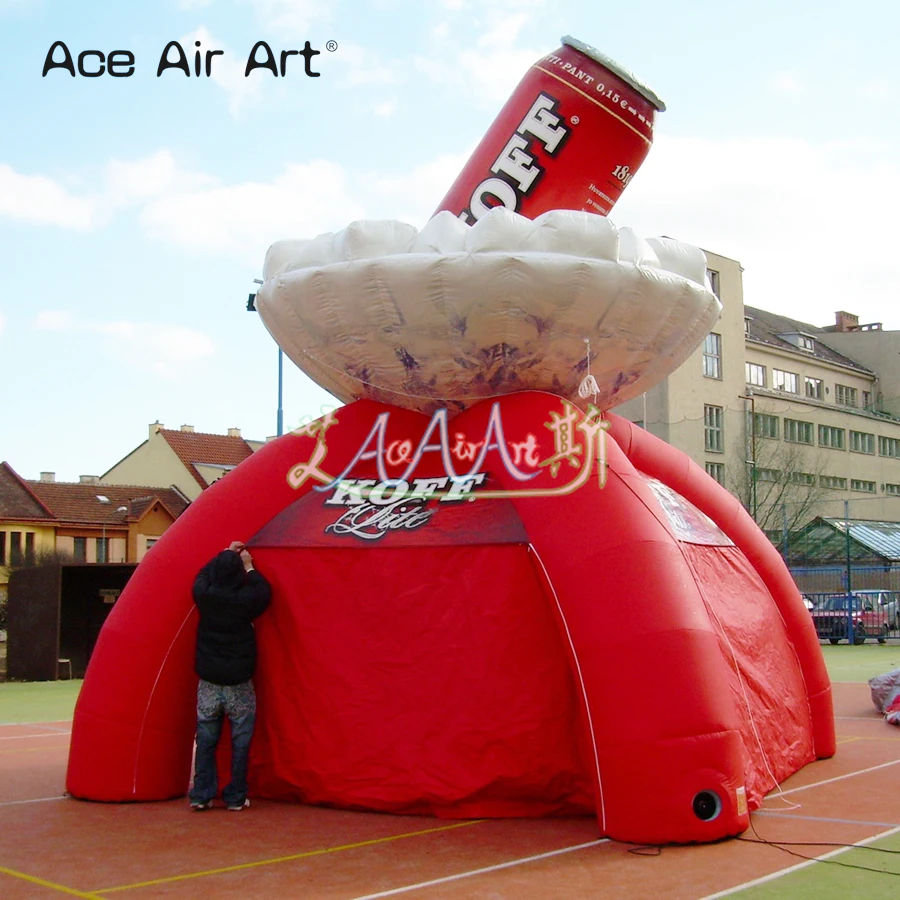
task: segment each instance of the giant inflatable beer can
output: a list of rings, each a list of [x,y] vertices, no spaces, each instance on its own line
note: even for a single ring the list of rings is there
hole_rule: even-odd
[[[490,209],[501,205],[532,219],[551,209],[581,210],[607,215],[645,158],[652,144],[655,115],[666,107],[653,91],[622,67],[592,47],[566,35],[561,48],[537,61],[522,79],[436,211],[448,210],[471,225]]]

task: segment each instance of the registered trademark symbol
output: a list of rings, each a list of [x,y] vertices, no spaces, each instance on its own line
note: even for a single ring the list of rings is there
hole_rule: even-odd
[[[326,44],[326,49],[330,52],[335,52],[338,48],[337,42],[333,40],[329,40]]]
[[[570,120],[573,125],[577,125],[580,121],[580,120],[579,116],[575,115],[576,116],[572,116]]]

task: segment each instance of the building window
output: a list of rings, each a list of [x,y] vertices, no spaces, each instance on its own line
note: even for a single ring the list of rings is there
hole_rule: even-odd
[[[25,535],[25,566],[33,566],[35,563],[35,533],[31,532],[27,532]]]
[[[814,378],[807,376],[805,378],[805,396],[812,399],[820,400],[824,400],[824,388],[822,379]]]
[[[792,373],[773,368],[772,372],[773,378],[773,389],[793,393],[799,393],[798,387],[799,377],[796,373]]]
[[[753,436],[758,437],[775,439],[779,439],[779,420],[777,416],[761,413],[755,413],[753,416]]]
[[[704,343],[703,356],[703,373],[705,377],[721,379],[721,336],[715,333],[711,333],[706,336]]]
[[[722,407],[709,405],[704,405],[704,412],[705,442],[705,450],[713,452],[724,452],[723,429],[723,411]]]
[[[813,474],[793,471],[789,473],[789,481],[794,484],[812,486],[816,484],[816,476]]]
[[[852,429],[849,433],[850,443],[850,451],[860,453],[874,455],[875,451],[875,438],[874,434],[855,431]]]
[[[157,537],[147,537],[145,540],[145,549],[148,551],[157,543],[158,539]]]
[[[878,440],[878,456],[892,456],[896,458],[900,457],[900,442],[897,438],[881,437]]]
[[[86,562],[87,554],[86,555],[87,541],[86,537],[73,537],[73,557],[76,562]]]
[[[9,565],[14,566],[22,566],[22,536],[21,532],[10,532],[10,556]]]
[[[854,408],[858,406],[858,393],[857,389],[845,385],[835,384],[835,404]]]
[[[746,383],[748,384],[765,388],[766,386],[766,366],[747,362],[745,365]]]
[[[824,488],[840,490],[846,490],[847,484],[846,478],[836,476],[820,475],[819,480],[820,486]]]
[[[746,316],[744,318],[744,331],[745,335],[750,335],[750,326],[751,318]]]
[[[707,269],[707,278],[711,292],[718,298],[720,298],[720,279],[718,271]]]
[[[841,450],[845,449],[845,429],[830,426],[818,425],[818,442],[820,447],[824,447]]]
[[[804,421],[784,418],[784,440],[790,442],[810,445],[814,445],[814,428],[813,423]]]
[[[757,481],[762,482],[776,483],[781,481],[781,473],[778,469],[760,468],[755,468],[755,476]]]
[[[797,344],[799,348],[808,351],[814,351],[815,347],[815,344],[813,339],[804,335],[797,335]]]
[[[109,538],[96,538],[96,559],[97,563],[107,563],[108,561]]]
[[[706,473],[712,477],[715,481],[721,485],[724,485],[725,471],[725,467],[723,463],[711,462],[706,462],[705,467]]]
[[[857,479],[851,479],[850,485],[852,491],[871,493],[876,493],[876,482]]]
[[[864,409],[868,410],[872,410],[872,392],[863,390],[862,393],[862,405]]]
[[[884,486],[884,493],[891,495],[900,495],[900,484],[892,483],[885,483]]]
[[[0,566],[6,566],[6,532],[0,531]]]

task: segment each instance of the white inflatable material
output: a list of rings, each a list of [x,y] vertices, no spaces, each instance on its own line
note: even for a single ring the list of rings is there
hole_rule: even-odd
[[[397,221],[358,221],[336,234],[323,234],[311,241],[282,241],[269,248],[256,304],[265,325],[288,357],[316,382],[344,403],[364,397],[429,413],[442,406],[460,410],[487,397],[528,389],[553,391],[584,407],[591,402],[606,410],[642,393],[677,368],[703,340],[722,310],[706,281],[706,257],[700,249],[666,238],[646,240],[594,213],[554,210],[532,220],[498,207],[469,227],[446,211],[438,214],[421,230]],[[587,374],[594,375],[600,392],[580,399],[577,388]]]

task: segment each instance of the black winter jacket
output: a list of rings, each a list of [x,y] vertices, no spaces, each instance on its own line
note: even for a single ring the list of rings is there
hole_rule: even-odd
[[[203,680],[220,685],[235,685],[249,680],[254,674],[256,662],[256,641],[253,622],[269,605],[271,592],[267,580],[255,570],[245,573],[240,555],[227,549],[214,557],[197,575],[193,589],[193,598],[200,615],[197,637],[195,671]]]

